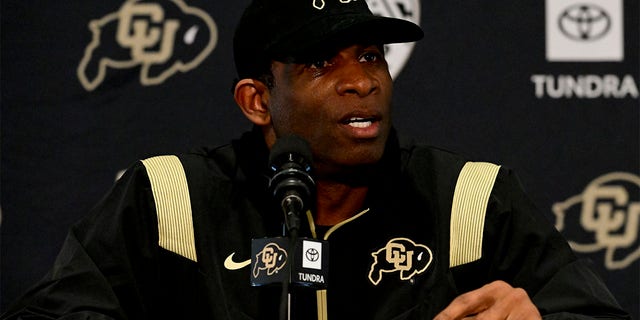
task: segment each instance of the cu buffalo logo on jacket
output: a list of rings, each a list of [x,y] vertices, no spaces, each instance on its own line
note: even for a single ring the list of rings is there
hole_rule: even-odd
[[[406,238],[393,238],[385,246],[377,251],[372,253],[374,260],[369,273],[369,279],[375,285],[379,284],[384,274],[392,274],[397,273],[401,280],[410,280],[416,275],[420,274],[427,270],[432,261],[433,257],[431,250],[426,245],[417,244],[411,240]]]

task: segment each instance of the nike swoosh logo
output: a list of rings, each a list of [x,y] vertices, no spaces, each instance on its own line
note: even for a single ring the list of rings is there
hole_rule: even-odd
[[[245,261],[239,262],[235,262],[233,259],[234,254],[235,256],[235,252],[233,252],[225,259],[224,263],[224,267],[229,270],[238,270],[250,265],[251,261],[250,259]]]

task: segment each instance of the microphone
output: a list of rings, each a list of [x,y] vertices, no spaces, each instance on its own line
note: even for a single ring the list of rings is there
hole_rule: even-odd
[[[285,217],[285,222],[289,236],[288,242],[289,254],[285,268],[285,272],[281,273],[283,277],[279,312],[281,320],[291,319],[291,311],[289,285],[292,279],[292,272],[301,269],[293,265],[300,259],[295,251],[303,249],[298,247],[298,232],[300,228],[300,214],[310,208],[315,198],[315,182],[311,176],[312,154],[307,141],[297,135],[290,135],[277,139],[271,150],[269,158],[269,164],[273,174],[269,182],[269,189],[275,201],[279,203]],[[317,249],[317,252],[325,252],[324,264],[328,266],[327,250]],[[319,279],[324,283],[323,273],[320,273]],[[302,241],[306,243],[311,241]]]
[[[290,234],[297,236],[297,232],[300,227],[300,213],[305,211],[310,208],[315,196],[315,182],[311,176],[311,165],[312,157],[310,148],[307,141],[296,135],[290,135],[284,137],[278,138],[272,148],[269,158],[269,163],[273,174],[269,182],[269,189],[273,197],[280,205],[285,216],[285,223]]]

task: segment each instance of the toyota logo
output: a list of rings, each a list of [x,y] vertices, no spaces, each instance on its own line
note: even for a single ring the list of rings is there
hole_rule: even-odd
[[[611,24],[611,16],[602,8],[592,4],[577,4],[569,7],[562,12],[558,19],[558,26],[562,33],[568,38],[579,41],[592,41],[603,37],[610,30]]]
[[[305,253],[305,255],[308,261],[314,262],[318,260],[319,258],[319,251],[314,248],[309,248]]]

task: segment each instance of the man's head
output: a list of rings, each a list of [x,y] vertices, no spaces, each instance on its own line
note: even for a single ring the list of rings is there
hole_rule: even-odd
[[[424,35],[419,26],[404,20],[374,16],[368,8],[364,0],[254,0],[244,13],[237,28],[234,40],[234,55],[239,78],[234,93],[236,101],[249,120],[262,128],[269,148],[280,135],[297,134],[310,142],[317,171],[329,173],[344,172],[344,169],[374,163],[380,159],[391,127],[390,110],[392,82],[383,52],[383,44],[418,40]],[[264,75],[272,77],[273,83],[266,83]]]

